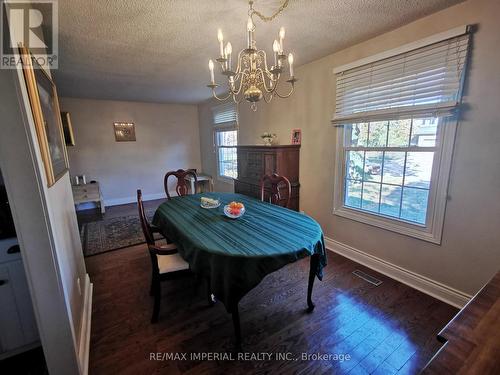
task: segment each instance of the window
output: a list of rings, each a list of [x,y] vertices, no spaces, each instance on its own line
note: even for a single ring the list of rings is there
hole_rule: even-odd
[[[344,150],[346,155],[344,181],[344,206],[420,224],[425,225],[433,163],[437,148],[436,141],[438,130],[439,118],[414,118],[410,119],[351,124],[345,128]]]
[[[447,194],[447,186],[457,119],[456,111],[460,103],[469,38],[464,29],[462,33],[452,30],[455,34],[440,41],[388,57],[355,67],[337,70],[336,107],[333,123],[338,126],[335,181],[334,213],[352,219],[440,244]]]
[[[237,178],[237,150],[235,146],[237,145],[237,130],[222,130],[220,129],[215,131],[216,137],[217,160],[218,164],[218,176],[225,178]]]
[[[224,179],[233,179],[237,178],[237,148],[236,150],[238,136],[237,125],[238,119],[236,105],[233,103],[226,103],[213,108],[214,136],[214,144],[216,153],[217,165],[217,173],[219,178]]]

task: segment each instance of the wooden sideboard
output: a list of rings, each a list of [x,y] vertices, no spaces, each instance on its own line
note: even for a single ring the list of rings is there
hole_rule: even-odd
[[[500,273],[499,271],[458,314],[444,327],[438,335],[438,340],[444,344],[440,350],[427,365],[422,374],[450,375],[459,374],[476,374],[481,375],[500,374]]]
[[[291,181],[292,190],[290,208],[299,211],[299,194],[300,190],[299,173],[300,145],[278,145],[274,146],[254,145],[247,145],[245,146],[237,146],[237,155],[238,177],[235,181],[234,189],[236,193],[240,193],[260,199],[260,180],[263,175],[275,173],[286,177]]]

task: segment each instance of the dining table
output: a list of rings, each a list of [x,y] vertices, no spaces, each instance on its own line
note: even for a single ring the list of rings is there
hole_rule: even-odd
[[[319,224],[313,219],[305,214],[255,199],[241,194],[217,192],[206,193],[173,197],[160,205],[154,215],[152,222],[164,236],[176,244],[180,255],[189,265],[191,271],[208,282],[209,289],[218,301],[222,302],[227,310],[232,316],[237,346],[241,347],[241,332],[238,305],[241,299],[261,282],[265,276],[297,260],[310,256],[310,262],[307,292],[307,311],[312,312],[315,306],[312,300],[312,294],[315,278],[322,280],[324,268],[327,264],[323,233]],[[225,216],[223,207],[231,202],[242,202],[246,211],[241,217],[234,219]],[[202,208],[201,203],[201,196],[218,200],[221,205],[215,208]]]

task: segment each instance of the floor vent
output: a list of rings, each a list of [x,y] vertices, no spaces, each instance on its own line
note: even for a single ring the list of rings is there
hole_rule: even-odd
[[[382,281],[375,278],[376,277],[371,276],[364,272],[359,270],[356,270],[352,272],[353,274],[370,283],[376,286],[378,286],[383,283],[382,282]]]

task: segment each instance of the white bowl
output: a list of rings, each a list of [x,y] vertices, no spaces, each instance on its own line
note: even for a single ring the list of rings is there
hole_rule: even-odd
[[[224,214],[228,217],[232,219],[236,219],[242,216],[245,212],[245,207],[241,208],[240,213],[239,215],[234,215],[229,212],[230,208],[229,205],[225,205],[224,208]]]
[[[219,207],[221,203],[220,202],[217,198],[217,204],[206,204],[202,201],[201,200],[200,205],[202,208],[209,209],[213,209]]]

